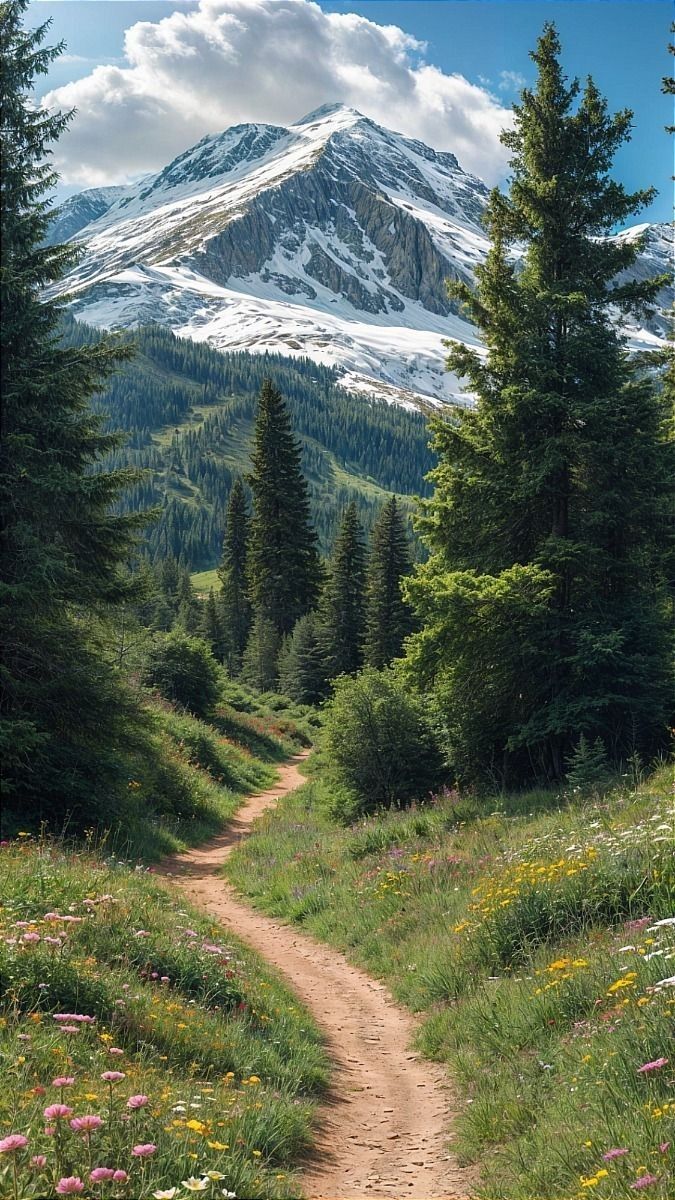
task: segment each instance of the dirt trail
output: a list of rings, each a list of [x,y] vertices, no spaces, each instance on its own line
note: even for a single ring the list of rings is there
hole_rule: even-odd
[[[415,1018],[394,1003],[385,987],[348,963],[344,957],[288,925],[262,915],[247,907],[219,874],[221,866],[258,817],[284,795],[306,782],[298,770],[303,754],[281,767],[277,786],[248,799],[224,831],[200,847],[169,860],[161,870],[172,877],[194,902],[231,928],[282,973],[321,1027],[334,1065],[331,1093],[322,1109],[316,1152],[303,1174],[303,1185],[309,1200],[412,1197],[416,1200],[456,1200],[470,1195],[472,1178],[447,1151],[446,1140],[452,1113],[444,1072],[414,1055],[409,1048]]]

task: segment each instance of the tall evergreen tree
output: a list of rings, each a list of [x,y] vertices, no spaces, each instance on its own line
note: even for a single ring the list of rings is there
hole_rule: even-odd
[[[217,602],[215,594],[212,587],[204,604],[201,616],[200,635],[207,644],[217,661],[223,662],[226,651],[226,641],[221,609]]]
[[[250,482],[254,498],[254,514],[251,525],[248,565],[250,595],[256,612],[270,620],[281,635],[290,633],[297,619],[312,608],[317,599],[321,580],[321,569],[315,534],[311,524],[307,483],[302,475],[300,447],[292,432],[289,414],[280,392],[267,378],[262,385],[256,422]]]
[[[0,6],[0,91],[2,158],[1,176],[2,422],[0,469],[3,520],[1,577],[3,662],[0,707],[5,796],[28,813],[60,816],[67,810],[80,810],[90,817],[99,802],[109,804],[120,766],[116,746],[122,736],[126,702],[92,637],[94,625],[87,617],[125,596],[127,587],[121,567],[139,517],[115,516],[113,508],[130,474],[97,469],[102,456],[119,444],[118,437],[101,432],[101,420],[93,416],[88,401],[119,360],[120,354],[108,343],[67,348],[59,340],[60,306],[42,300],[43,288],[59,279],[75,258],[73,248],[44,246],[49,217],[48,194],[57,180],[48,163],[49,146],[65,129],[69,115],[53,115],[35,105],[31,91],[35,76],[45,74],[63,47],[43,48],[49,21],[32,32],[21,26],[28,0],[8,0]]]
[[[258,611],[254,618],[242,660],[241,677],[246,684],[259,691],[270,691],[276,689],[278,677],[278,661],[281,643],[281,638],[272,620]]]
[[[251,625],[251,606],[249,598],[246,572],[249,536],[249,518],[245,490],[241,478],[235,478],[228,502],[222,558],[217,572],[222,586],[220,598],[226,645],[226,658],[230,672],[236,674],[240,668]]]
[[[384,504],[373,529],[367,583],[366,612],[366,633],[364,653],[366,665],[378,668],[386,667],[401,653],[404,639],[412,630],[411,610],[403,595],[401,587],[402,580],[411,571],[411,554],[402,512],[395,496]]]
[[[313,612],[305,615],[298,620],[291,635],[287,640],[279,656],[279,689],[297,703],[317,704],[325,697],[327,690],[327,673],[321,623],[317,614]]]
[[[337,536],[332,560],[322,599],[323,639],[326,664],[330,677],[355,673],[362,664],[365,621],[366,553],[361,525],[358,519],[356,504],[352,501],[345,511]]]
[[[617,283],[617,275],[634,261],[639,245],[635,240],[602,238],[652,198],[652,189],[629,194],[608,174],[615,151],[629,136],[631,112],[611,116],[593,81],[567,83],[559,62],[560,47],[554,26],[547,25],[532,56],[539,72],[536,89],[523,91],[513,128],[501,137],[512,152],[509,195],[493,192],[486,214],[492,250],[477,274],[477,290],[455,287],[488,344],[487,361],[465,346],[452,344],[447,367],[469,380],[478,405],[434,427],[439,466],[431,474],[437,488],[421,525],[433,554],[408,589],[426,626],[410,650],[414,673],[435,690],[446,719],[451,753],[458,768],[470,774],[485,769],[515,780],[534,776],[561,778],[566,757],[583,732],[592,742],[600,736],[614,761],[630,748],[651,751],[663,743],[668,710],[669,660],[661,544],[673,465],[666,441],[664,406],[648,375],[632,366],[607,304],[628,310],[652,298],[664,280]],[[510,251],[519,242],[525,254],[516,268]]]

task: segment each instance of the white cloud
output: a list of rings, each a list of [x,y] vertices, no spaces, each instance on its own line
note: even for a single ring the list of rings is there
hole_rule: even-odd
[[[195,9],[175,11],[158,22],[139,21],[125,32],[125,65],[98,65],[89,75],[48,92],[41,103],[78,112],[56,148],[55,162],[64,182],[88,186],[119,182],[160,167],[205,135],[236,123],[254,121],[288,124],[325,102],[345,101],[384,125],[456,154],[461,164],[493,184],[503,177],[507,156],[499,141],[499,131],[510,122],[510,112],[488,91],[455,74],[447,74],[424,61],[425,45],[395,25],[383,26],[356,14],[325,12],[310,0],[201,0]]]

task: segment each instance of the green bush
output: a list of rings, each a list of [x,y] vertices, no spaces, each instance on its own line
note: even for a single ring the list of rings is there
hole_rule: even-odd
[[[345,816],[371,812],[379,808],[407,804],[413,799],[424,799],[442,778],[442,760],[433,729],[422,703],[390,669],[379,671],[368,667],[356,678],[344,676],[336,680],[334,695],[327,707],[325,722],[325,738],[332,767],[332,777],[342,795],[337,796],[334,808]]]
[[[144,676],[144,683],[156,688],[167,699],[179,704],[197,716],[205,716],[215,706],[220,694],[220,673],[218,665],[206,643],[179,630],[175,630],[158,638],[149,653]]]

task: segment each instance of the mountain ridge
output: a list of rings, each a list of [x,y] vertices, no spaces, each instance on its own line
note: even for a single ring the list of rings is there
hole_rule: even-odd
[[[478,333],[447,299],[446,278],[471,280],[489,245],[481,222],[489,191],[481,181],[463,171],[455,156],[383,128],[353,108],[329,103],[287,127],[248,122],[205,137],[155,174],[119,192],[105,210],[69,235],[84,244],[83,258],[59,287],[70,294],[73,314],[94,325],[127,327],[150,320],[167,324],[176,334],[226,350],[273,351],[339,367],[343,387],[405,403],[464,401],[459,381],[444,372],[443,337],[452,337],[480,349]],[[627,327],[635,348],[655,348],[659,343],[659,321]],[[670,251],[665,227],[647,227],[653,231],[649,267],[662,263]],[[87,192],[67,202],[59,222],[87,217]]]

